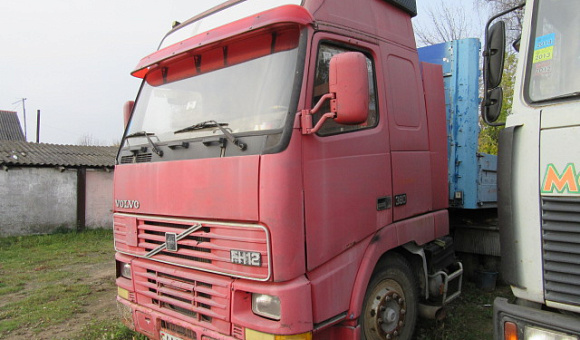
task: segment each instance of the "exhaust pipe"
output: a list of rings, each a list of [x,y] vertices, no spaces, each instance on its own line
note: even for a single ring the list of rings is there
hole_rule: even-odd
[[[418,308],[419,316],[423,318],[436,320],[440,321],[444,319],[446,316],[446,312],[443,306],[435,306],[423,304],[419,303]]]

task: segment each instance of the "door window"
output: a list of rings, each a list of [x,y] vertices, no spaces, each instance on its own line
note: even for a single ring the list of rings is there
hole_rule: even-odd
[[[371,128],[377,125],[378,121],[376,97],[374,67],[371,58],[365,54],[367,62],[367,66],[369,77],[369,109],[367,119],[364,123],[356,125],[345,125],[336,123],[333,119],[328,119],[317,133],[322,136],[331,135],[364,129]],[[328,43],[322,43],[319,48],[317,57],[312,106],[316,104],[324,94],[329,93],[329,65],[331,58],[335,55],[353,50]],[[330,104],[328,100],[314,116],[313,121],[315,125],[324,113],[330,112]]]

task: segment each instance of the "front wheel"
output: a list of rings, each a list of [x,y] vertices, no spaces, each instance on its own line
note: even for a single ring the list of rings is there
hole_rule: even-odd
[[[361,318],[362,333],[362,340],[385,340],[395,339],[408,340],[412,339],[417,319],[418,293],[417,282],[409,263],[403,256],[395,253],[389,255],[379,263],[366,291]]]

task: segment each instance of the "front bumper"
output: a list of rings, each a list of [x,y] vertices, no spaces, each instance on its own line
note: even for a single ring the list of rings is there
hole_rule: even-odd
[[[168,316],[151,309],[138,305],[118,297],[117,298],[118,309],[122,316],[123,323],[128,327],[138,332],[147,336],[153,340],[157,340],[161,338],[160,332],[164,331],[182,339],[226,340],[240,340],[233,337],[224,335],[202,327],[190,324]]]
[[[507,322],[515,323],[517,330],[518,339],[525,339],[525,331],[526,327],[531,327],[555,334],[568,336],[573,339],[580,339],[580,318],[518,305],[509,303],[507,299],[503,298],[496,298],[494,302],[493,320],[494,326],[494,340],[504,339],[505,326]]]
[[[279,338],[289,339],[293,336],[311,332],[313,328],[312,321],[311,290],[310,283],[304,276],[283,283],[261,282],[230,278],[223,276],[141,259],[136,259],[117,253],[117,260],[124,263],[131,263],[131,279],[124,277],[117,277],[118,295],[117,300],[123,321],[129,327],[153,339],[161,339],[161,331],[185,340],[202,340],[264,338],[248,336],[247,330],[261,332],[266,335],[279,334]],[[281,302],[281,320],[268,319],[252,313],[252,293],[266,294],[278,297]]]

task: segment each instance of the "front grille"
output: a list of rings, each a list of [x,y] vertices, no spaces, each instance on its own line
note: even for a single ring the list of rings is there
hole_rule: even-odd
[[[542,218],[543,252],[545,298],[550,301],[580,306],[580,198],[568,197],[542,197]]]
[[[202,227],[196,231],[184,237],[177,242],[178,251],[170,251],[164,249],[155,255],[151,256],[151,259],[170,263],[185,267],[192,268],[239,277],[267,280],[270,276],[269,269],[269,256],[267,239],[268,237],[265,228],[253,226],[231,225],[221,225],[202,223]],[[148,253],[166,242],[166,233],[175,233],[179,235],[196,223],[192,223],[156,220],[139,220],[137,225],[138,231],[138,246]],[[236,250],[257,252],[261,254],[261,266],[254,267],[245,265],[232,263],[230,259],[230,250]]]
[[[192,270],[169,268],[151,261],[135,261],[132,266],[138,303],[168,315],[202,327],[226,334],[230,334],[229,309],[229,297],[231,286],[231,280],[211,274],[197,272]],[[189,338],[194,338],[189,330],[167,326],[163,327]]]
[[[152,217],[142,218],[136,215],[124,214],[115,214],[114,220],[115,242],[115,249],[120,252],[131,255],[188,268],[235,277],[263,281],[268,280],[271,275],[269,243],[269,235],[267,229],[261,225],[219,223],[189,220],[156,218]],[[232,263],[231,256],[231,251],[247,254],[261,254],[256,266],[247,265],[239,263]],[[168,233],[178,234],[177,251],[172,251],[164,248],[157,252],[151,252],[166,243]],[[180,238],[182,234],[194,225],[201,225],[200,228]]]
[[[198,230],[201,233],[191,234],[186,238],[191,242],[183,241],[178,243],[179,248],[184,249],[180,252],[162,251],[160,252],[165,256],[212,264],[212,259],[204,256],[211,256],[211,248],[203,246],[203,243],[208,243],[212,240],[208,237],[196,235],[207,235],[210,231],[210,227],[202,227]],[[179,229],[177,233],[183,232],[188,226],[184,226],[180,224],[168,223],[145,221],[140,229],[141,229],[140,238],[147,250],[151,250],[165,242],[165,234],[168,229]],[[197,252],[205,253],[204,255]],[[156,227],[161,227],[163,230]]]

